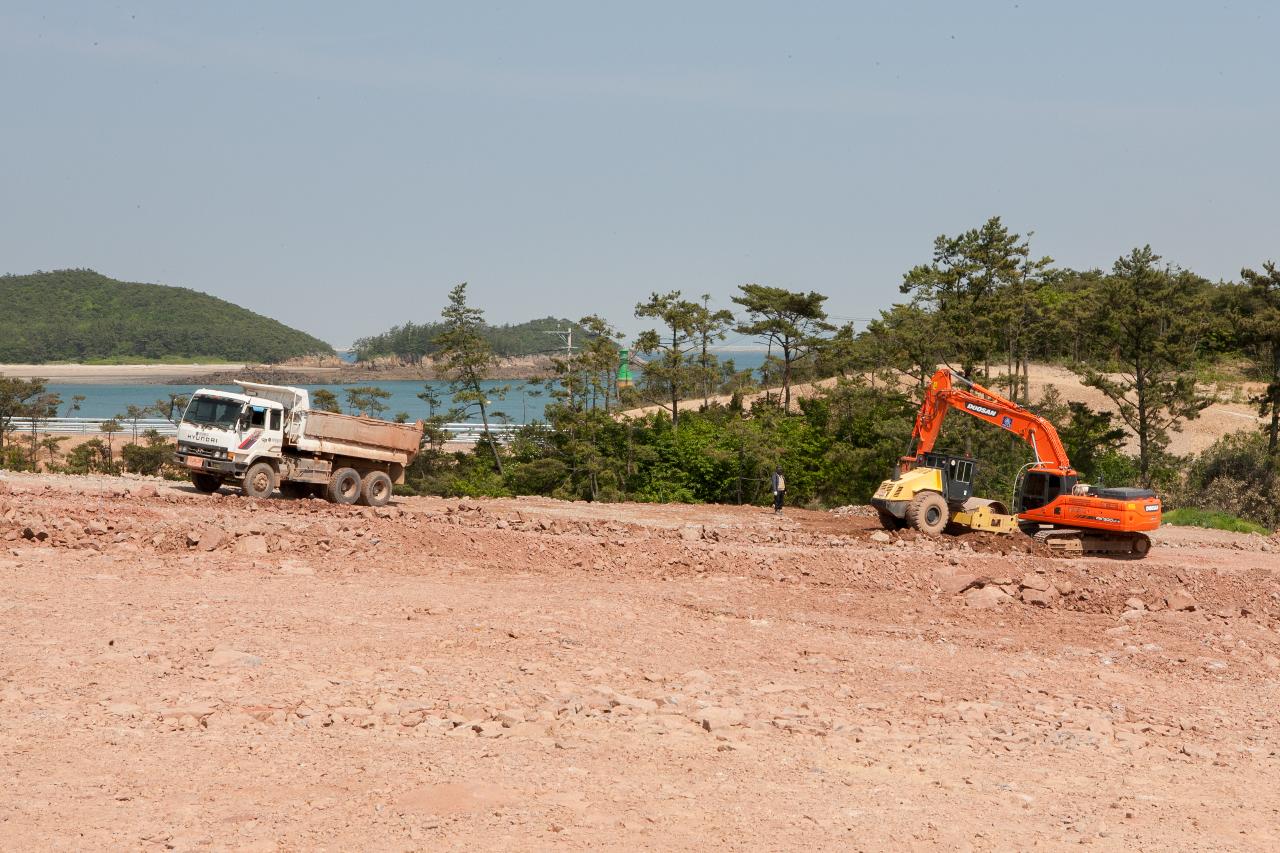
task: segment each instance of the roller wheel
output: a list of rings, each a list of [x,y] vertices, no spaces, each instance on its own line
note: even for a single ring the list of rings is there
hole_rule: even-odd
[[[326,497],[333,503],[347,505],[355,503],[361,496],[362,486],[360,475],[353,468],[340,468],[332,474],[331,478],[326,491]]]
[[[222,485],[222,480],[216,476],[208,474],[192,472],[190,476],[191,481],[195,489],[201,493],[210,494],[219,490]]]
[[[258,498],[269,498],[275,491],[277,484],[277,476],[273,467],[268,462],[259,462],[250,466],[245,473],[241,488],[244,496]]]
[[[391,478],[383,471],[370,471],[363,478],[361,488],[360,503],[373,507],[383,507],[391,500],[393,489]]]
[[[942,532],[949,521],[950,513],[946,502],[940,494],[930,491],[923,491],[915,495],[906,510],[906,519],[910,527],[927,534],[936,535]]]

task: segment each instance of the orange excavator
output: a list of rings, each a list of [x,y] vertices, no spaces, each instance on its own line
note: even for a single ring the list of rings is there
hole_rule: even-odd
[[[950,369],[940,367],[933,376],[916,420],[912,438],[915,452],[901,458],[891,479],[883,482],[871,500],[886,529],[908,527],[934,534],[957,528],[1009,532],[1019,529],[1060,554],[1097,554],[1144,557],[1151,546],[1145,532],[1159,527],[1163,505],[1153,490],[1136,488],[1106,488],[1080,483],[1054,426],[1043,418]],[[961,411],[1013,433],[1030,446],[1036,459],[1024,467],[1015,482],[1013,515],[1002,503],[975,498],[971,491],[977,464],[971,457],[935,452],[934,447],[949,409]]]

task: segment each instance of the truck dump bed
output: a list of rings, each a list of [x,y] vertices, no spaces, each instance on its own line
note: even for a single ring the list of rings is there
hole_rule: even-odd
[[[407,466],[419,453],[422,431],[421,424],[401,424],[364,417],[313,410],[306,411],[301,433],[296,440],[298,448],[316,452],[393,462]]]

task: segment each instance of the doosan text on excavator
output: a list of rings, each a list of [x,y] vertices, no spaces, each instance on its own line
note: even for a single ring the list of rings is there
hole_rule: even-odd
[[[1138,488],[1106,488],[1082,484],[1052,423],[948,368],[939,368],[933,376],[917,416],[912,436],[913,451],[900,460],[891,479],[882,482],[872,499],[883,526],[890,530],[907,527],[935,535],[954,528],[1008,532],[1018,529],[1061,554],[1097,554],[1144,557],[1151,546],[1145,532],[1159,528],[1163,505],[1153,490]],[[1035,459],[1021,470],[1014,487],[1012,514],[1001,502],[977,498],[972,494],[976,462],[967,456],[935,452],[934,447],[949,409],[964,412],[1017,435],[1032,448]]]

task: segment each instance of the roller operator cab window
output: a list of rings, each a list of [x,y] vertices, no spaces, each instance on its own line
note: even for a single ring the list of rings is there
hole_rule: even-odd
[[[183,417],[184,421],[195,425],[225,429],[234,428],[241,414],[243,405],[240,401],[205,395],[197,395],[191,401]]]

